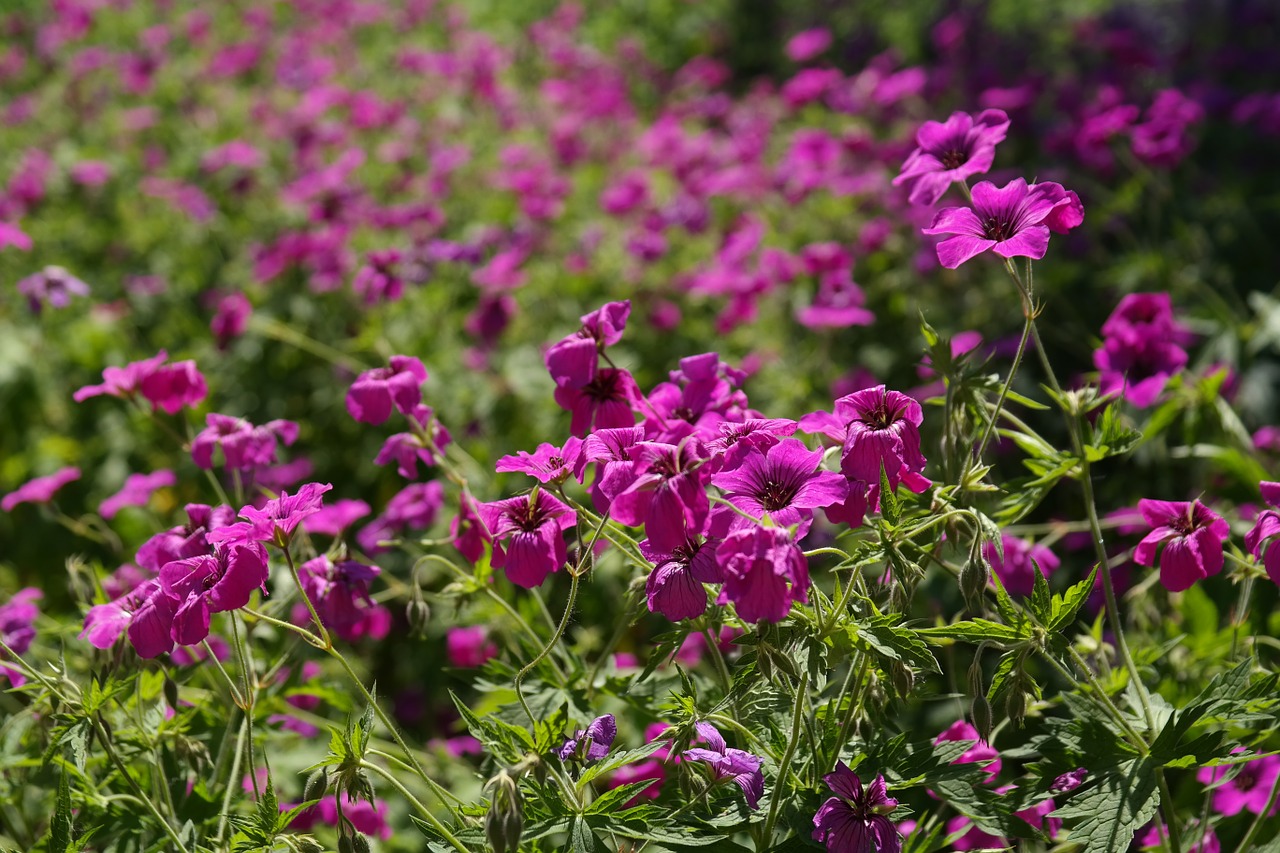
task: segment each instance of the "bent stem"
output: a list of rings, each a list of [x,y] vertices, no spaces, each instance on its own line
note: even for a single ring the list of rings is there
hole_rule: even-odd
[[[427,823],[431,825],[433,829],[461,853],[469,853],[468,849],[451,832],[441,821],[398,780],[393,775],[380,766],[366,761],[360,761],[360,767],[378,774],[391,785],[417,809]]]
[[[804,721],[804,711],[809,685],[809,676],[806,671],[800,679],[796,691],[796,699],[793,709],[791,734],[784,754],[779,764],[781,771],[776,786],[781,786],[787,777],[788,771],[799,741]],[[775,790],[771,799],[769,811],[761,838],[763,845],[759,850],[769,850],[782,799],[780,790]]]
[[[523,693],[523,681],[532,670],[543,660],[547,657],[563,635],[575,605],[580,577],[579,573],[575,571],[570,571],[571,583],[568,599],[563,615],[552,636],[536,657],[523,667],[516,675],[514,681],[518,700],[530,721],[531,725],[536,725],[537,721],[532,712]]]

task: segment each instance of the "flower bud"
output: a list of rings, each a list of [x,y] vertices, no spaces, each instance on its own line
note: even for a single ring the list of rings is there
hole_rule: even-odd
[[[304,835],[293,836],[296,853],[325,853],[325,847],[312,837]]]
[[[989,581],[990,566],[980,554],[973,554],[966,562],[960,573],[959,578],[960,589],[969,608],[976,611],[981,609],[983,596]]]
[[[416,592],[406,606],[406,616],[411,636],[418,638],[425,637],[431,614],[429,605]]]
[[[894,583],[891,589],[890,596],[890,612],[904,613],[908,608],[910,601],[908,592],[904,584],[900,583]]]
[[[352,847],[353,853],[371,853],[371,849],[367,837],[362,834],[358,833],[352,836]]]
[[[522,795],[519,790],[517,781],[504,770],[490,780],[486,787],[492,790],[491,805],[485,819],[485,830],[486,836],[495,853],[515,853],[519,848],[523,825]]]
[[[1006,697],[1006,713],[1009,719],[1017,726],[1021,728],[1024,722],[1027,708],[1027,697],[1020,684],[1015,683],[1009,691]]]
[[[993,720],[991,707],[985,696],[977,694],[971,704],[971,715],[973,723],[979,734],[981,741],[985,743],[989,741],[990,735],[993,729]]]
[[[327,768],[321,768],[316,771],[308,778],[304,787],[303,800],[306,801],[318,800],[324,797],[328,787],[329,781]]]
[[[354,853],[354,845],[349,836],[343,835],[339,837],[337,848],[337,853]]]
[[[167,704],[172,708],[177,708],[179,695],[178,685],[166,674],[163,684],[163,691]]]
[[[891,666],[890,673],[894,688],[900,698],[906,698],[911,692],[914,686],[915,677],[911,668],[899,661],[893,661]]]

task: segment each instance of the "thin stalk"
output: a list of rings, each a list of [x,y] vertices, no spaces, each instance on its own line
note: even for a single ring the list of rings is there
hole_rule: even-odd
[[[377,774],[390,784],[413,805],[434,830],[449,842],[454,848],[462,853],[469,853],[468,848],[423,804],[393,775],[378,765],[365,761],[361,761],[360,766]]]
[[[246,733],[246,723],[242,720],[237,735],[232,757],[231,767],[224,794],[222,808],[214,841],[215,848],[220,845],[224,835],[229,816],[232,796],[236,788],[236,779],[239,775],[243,753],[244,740]]]
[[[333,650],[332,641],[327,629],[322,622],[314,605],[302,584],[299,573],[287,544],[282,549],[287,563],[299,593],[317,630],[317,634],[323,644],[323,648],[327,650]]]
[[[99,715],[94,715],[93,723],[98,739],[111,761],[124,778],[138,799],[143,805],[161,825],[165,833],[182,853],[187,853],[187,849],[175,830],[156,805],[145,793],[130,773],[116,752],[113,745],[102,724]]]
[[[991,414],[981,440],[972,459],[979,463],[992,436],[1014,379],[1022,361],[1032,329],[1034,315],[1031,306],[1024,300],[1023,304],[1024,318],[1024,326],[1011,368],[1002,385],[994,409]]]
[[[244,688],[245,718],[247,726],[246,751],[250,777],[254,792],[255,800],[261,799],[261,794],[257,779],[254,752],[253,718],[256,695],[256,691],[251,679],[253,664],[239,629],[240,621],[239,615],[233,611],[232,618],[233,641],[239,659]]]
[[[765,845],[770,845],[782,800],[782,791],[778,790],[782,785],[799,742],[804,720],[804,709],[808,691],[808,672],[802,675],[796,691],[796,700],[793,708],[792,727],[787,746],[779,765],[782,770],[770,803],[769,811],[761,838]],[[768,847],[760,847],[761,851]]]
[[[518,699],[532,725],[536,725],[537,721],[524,697],[522,688],[524,679],[541,661],[547,657],[563,635],[575,605],[580,577],[577,572],[570,572],[571,580],[569,595],[563,615],[552,636],[547,643],[536,656],[517,673],[514,680]]]
[[[857,709],[861,704],[861,698],[864,692],[862,688],[865,683],[866,672],[869,666],[869,655],[862,653],[857,675],[854,680],[859,689],[855,699],[855,694],[849,694],[849,705],[841,721],[838,731],[835,754],[831,764],[833,772],[839,760],[839,752],[846,741],[848,728],[851,724]],[[842,695],[852,685],[846,676],[846,681],[842,689]],[[835,707],[839,709],[839,698]],[[852,666],[849,673],[853,672]]]

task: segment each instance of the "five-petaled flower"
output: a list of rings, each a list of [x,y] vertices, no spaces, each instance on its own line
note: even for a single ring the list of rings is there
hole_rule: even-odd
[[[990,182],[980,182],[972,188],[972,207],[951,207],[938,212],[929,228],[923,229],[923,233],[931,235],[956,235],[939,243],[937,249],[939,263],[952,270],[977,255],[989,250],[1006,259],[1014,257],[1043,258],[1047,250],[1050,232],[1064,233],[1083,221],[1083,208],[1077,195],[1054,183],[1029,185],[1019,177],[1000,189]]]
[[[901,836],[888,816],[898,805],[898,801],[888,796],[884,775],[879,775],[868,785],[864,787],[860,778],[841,760],[833,772],[823,777],[834,796],[825,801],[814,816],[813,839],[825,843],[829,853],[898,853],[901,849]]]
[[[557,750],[557,757],[566,761],[571,759],[593,761],[605,758],[618,732],[613,714],[605,714],[592,721],[585,730],[577,730],[573,737],[566,739],[565,743]]]
[[[976,117],[957,111],[944,123],[926,121],[917,132],[917,147],[904,162],[902,171],[893,181],[894,185],[907,184],[910,188],[909,202],[926,207],[934,204],[955,181],[965,181],[971,176],[987,172],[993,163],[995,146],[1004,140],[1010,123],[1007,114],[1000,110],[985,110]]]
[[[1197,581],[1220,572],[1224,563],[1223,546],[1229,535],[1229,526],[1225,520],[1198,501],[1176,502],[1144,499],[1139,502],[1139,510],[1153,529],[1136,547],[1133,557],[1137,563],[1148,567],[1159,566],[1161,583],[1170,591],[1184,591]]]
[[[732,781],[741,788],[750,807],[756,809],[764,791],[764,781],[761,769],[762,761],[760,757],[746,751],[734,748],[728,748],[724,739],[717,729],[709,723],[700,722],[695,724],[696,731],[711,749],[697,747],[686,750],[682,755],[686,760],[704,762],[711,768],[714,782]]]
[[[495,541],[492,563],[495,567],[504,568],[509,579],[518,586],[529,589],[539,586],[549,574],[565,564],[568,555],[562,533],[577,524],[576,512],[545,490],[537,489],[532,493],[494,502],[481,504],[477,507],[480,518]]]

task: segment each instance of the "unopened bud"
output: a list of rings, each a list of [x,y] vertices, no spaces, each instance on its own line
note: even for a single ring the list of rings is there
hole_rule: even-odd
[[[329,783],[327,768],[321,768],[316,771],[308,778],[304,787],[303,800],[308,801],[318,800],[324,797],[328,787]]]
[[[353,853],[371,853],[371,848],[366,836],[358,833],[352,836],[352,847]]]
[[[354,853],[354,846],[350,836],[343,835],[339,837],[337,849],[339,853]]]
[[[523,803],[517,780],[511,777],[506,771],[502,771],[485,786],[492,790],[491,805],[485,819],[485,829],[486,837],[496,853],[514,852],[518,850],[523,829]]]
[[[901,699],[909,696],[914,686],[915,676],[911,668],[899,661],[893,661],[890,670],[890,675],[896,692]]]
[[[293,836],[294,840],[294,847],[297,853],[325,853],[325,847],[315,839],[309,836],[301,835],[303,836]]]
[[[904,584],[900,583],[894,583],[891,589],[890,598],[890,611],[900,613],[906,612],[910,603],[908,593]]]
[[[425,637],[431,614],[429,605],[416,593],[406,606],[406,616],[411,636],[418,638]]]
[[[981,610],[982,600],[989,581],[990,566],[982,556],[975,554],[968,559],[960,572],[959,579],[960,589],[970,610]]]
[[[177,708],[179,694],[178,685],[166,674],[163,684],[163,694],[170,708]]]
[[[978,694],[971,704],[971,715],[974,726],[977,730],[982,742],[987,742],[993,729],[992,709],[985,696]]]
[[[1008,693],[1006,699],[1006,713],[1008,717],[1017,727],[1021,728],[1025,719],[1027,707],[1027,697],[1021,688],[1021,684],[1015,684]]]

